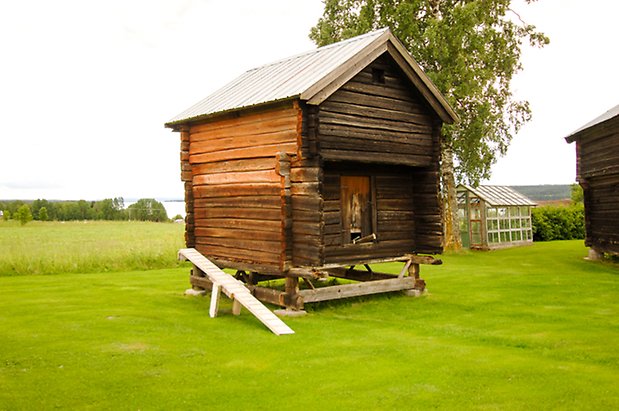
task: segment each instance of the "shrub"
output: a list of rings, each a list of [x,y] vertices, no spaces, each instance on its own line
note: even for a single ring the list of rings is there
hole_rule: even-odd
[[[19,207],[14,215],[14,219],[20,221],[21,225],[24,225],[30,221],[32,221],[33,217],[30,208],[27,204],[23,204],[23,205]]]
[[[585,235],[584,208],[582,204],[578,204],[566,207],[556,206],[546,206],[533,209],[532,214],[533,236],[534,241],[548,241],[559,240],[584,239]]]
[[[48,212],[46,207],[41,207],[39,210],[38,215],[38,219],[41,221],[47,221],[49,218]]]

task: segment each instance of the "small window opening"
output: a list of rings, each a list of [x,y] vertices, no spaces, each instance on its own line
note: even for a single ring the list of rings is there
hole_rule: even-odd
[[[385,73],[383,69],[376,68],[372,68],[372,79],[374,83],[383,84],[385,84]]]
[[[344,244],[354,244],[366,242],[373,242],[376,238],[374,231],[372,214],[373,210],[371,191],[370,176],[341,176],[341,193],[343,241]]]

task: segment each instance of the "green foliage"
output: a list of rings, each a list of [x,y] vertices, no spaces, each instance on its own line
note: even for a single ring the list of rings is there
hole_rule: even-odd
[[[93,210],[94,218],[98,220],[127,220],[127,214],[124,209],[124,199],[121,197],[110,199],[106,199],[98,201],[93,204]]]
[[[9,201],[0,201],[0,210],[6,210],[8,216],[14,215],[19,207],[29,203],[34,220],[49,221],[47,220],[70,221],[99,220],[118,221],[127,220],[129,217],[124,205],[124,199],[121,197],[117,197],[94,201],[87,201],[83,200],[75,201],[50,201],[43,199],[38,199],[28,203],[21,200]],[[167,221],[162,216],[160,207],[164,207],[160,204],[152,206],[155,210],[149,217],[142,214],[132,219],[155,221]],[[41,218],[39,214],[42,208],[46,209],[47,214],[46,218]]]
[[[301,318],[285,318],[296,335],[276,337],[244,308],[239,317],[231,315],[231,302],[222,296],[219,317],[208,318],[209,297],[185,297],[189,267],[164,270],[0,278],[0,381],[0,408],[10,410],[117,410],[166,410],[189,409],[222,410],[357,410],[523,410],[619,410],[617,383],[619,372],[619,331],[617,316],[619,309],[618,267],[582,260],[587,252],[581,241],[541,243],[509,250],[447,254],[442,265],[421,267],[431,293],[418,299],[395,294],[322,304]],[[403,265],[393,263],[386,268],[396,275]],[[149,224],[160,228],[177,225]],[[310,381],[324,381],[307,388]],[[469,286],[463,289],[463,277]]]
[[[535,241],[548,241],[559,240],[584,239],[585,235],[584,210],[584,206],[581,204],[567,207],[557,206],[548,206],[533,208],[532,213],[533,237]]]
[[[44,199],[38,199],[32,202],[32,210],[33,216],[35,220],[41,220],[39,215],[41,208],[45,208],[47,211],[47,220],[51,220],[56,219],[56,208],[54,203]]]
[[[0,276],[41,274],[102,272],[128,270],[177,267],[179,263],[176,258],[178,249],[184,247],[184,224],[159,224],[148,222],[107,221],[39,222],[21,228],[16,221],[0,222]]]
[[[129,220],[150,221],[161,222],[168,221],[167,213],[162,203],[154,199],[141,199],[127,208],[127,212]]]
[[[11,216],[11,212],[7,209],[3,210],[3,220],[6,221],[10,220]]]
[[[571,187],[571,199],[573,204],[583,204],[584,202],[584,193],[582,187],[578,184],[572,184]]]
[[[26,224],[31,221],[32,221],[33,218],[30,207],[26,204],[22,204],[17,210],[14,215],[13,214],[15,220],[19,221],[22,226]]]
[[[452,148],[456,157],[456,172],[460,179],[465,179],[474,184],[485,178],[489,178],[491,165],[496,162],[497,154],[504,155],[512,137],[531,117],[528,101],[515,101],[510,86],[511,79],[522,67],[520,60],[522,44],[526,40],[532,46],[542,47],[549,42],[548,38],[535,30],[534,26],[524,23],[511,7],[511,0],[454,0],[432,1],[408,0],[326,0],[324,13],[310,33],[310,38],[321,46],[387,26],[404,44],[432,80],[444,94],[461,119],[458,125],[445,126],[443,130],[446,146]]]
[[[41,207],[38,212],[38,219],[41,221],[45,221],[49,220],[49,216],[46,207]]]

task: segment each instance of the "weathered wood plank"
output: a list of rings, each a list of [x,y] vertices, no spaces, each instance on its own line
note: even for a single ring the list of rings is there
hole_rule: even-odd
[[[199,219],[220,218],[248,219],[253,220],[275,220],[280,221],[281,217],[281,213],[279,209],[263,208],[246,208],[242,207],[234,208],[219,208],[209,207],[199,208],[195,207],[195,218]]]
[[[242,283],[222,271],[214,264],[194,249],[183,249],[179,251],[179,258],[185,259],[189,260],[208,276],[212,283],[212,292],[210,313],[213,318],[217,313],[219,300],[220,290],[224,292],[228,297],[235,300],[246,308],[273,332],[278,335],[295,333],[291,329],[256,299]],[[238,313],[239,309],[233,310]]]
[[[280,200],[279,196],[271,195],[267,196],[257,195],[255,196],[237,196],[233,197],[227,196],[198,198],[194,200],[195,208],[212,207],[235,207],[258,208],[275,208],[279,209],[280,205]]]
[[[245,196],[274,196],[280,194],[280,185],[276,183],[240,183],[236,184],[203,185],[193,185],[193,192],[194,198],[216,197]]]
[[[224,228],[233,228],[245,230],[249,233],[252,231],[275,231],[279,232],[281,228],[281,221],[265,220],[236,219],[216,218],[208,218],[206,219],[196,219],[195,222],[196,227],[206,227],[215,228],[219,227]]]
[[[250,129],[251,134],[243,135],[234,130],[234,135],[226,138],[210,139],[206,139],[200,142],[192,143],[189,151],[190,155],[205,153],[209,153],[226,150],[232,148],[255,147],[265,145],[279,144],[288,142],[292,142],[296,143],[296,123],[292,121],[286,125],[291,128],[279,129],[270,124],[271,128],[267,128],[261,129],[257,128],[253,128],[253,133]]]
[[[194,172],[193,183],[195,185],[211,184],[213,185],[224,184],[247,183],[274,183],[280,181],[280,177],[273,168],[272,170],[237,172],[228,172],[212,174],[206,174],[196,175]]]
[[[303,303],[308,303],[331,300],[366,295],[396,291],[400,290],[413,289],[415,285],[415,278],[407,277],[400,279],[396,278],[392,279],[372,281],[355,284],[350,284],[320,288],[313,290],[301,290],[299,293],[303,299]]]
[[[222,161],[227,160],[233,160],[262,157],[272,157],[278,152],[283,152],[293,154],[296,152],[296,142],[292,143],[284,143],[264,145],[257,147],[233,148],[216,152],[190,155],[190,164]]]
[[[322,149],[321,151],[323,158],[333,161],[355,161],[363,163],[370,163],[374,164],[378,162],[388,164],[416,166],[426,166],[429,161],[429,157],[425,156],[394,154],[394,153],[377,158],[375,153],[356,150],[332,150]]]
[[[275,157],[262,157],[260,158],[250,158],[239,160],[229,160],[217,162],[203,163],[192,165],[192,170],[196,175],[232,172],[259,171],[264,170],[273,170],[275,167]]]

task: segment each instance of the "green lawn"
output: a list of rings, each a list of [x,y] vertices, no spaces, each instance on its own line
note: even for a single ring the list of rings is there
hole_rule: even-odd
[[[187,267],[161,270],[39,276],[0,277],[0,409],[116,409],[120,410],[219,409],[317,410],[324,409],[566,409],[619,410],[619,268],[615,265],[583,261],[586,250],[580,241],[536,243],[530,247],[491,252],[468,252],[446,255],[442,266],[422,267],[422,276],[428,283],[429,294],[419,298],[392,295],[315,305],[305,317],[284,319],[297,334],[277,337],[244,310],[239,318],[231,315],[231,304],[224,297],[219,318],[208,318],[208,298],[182,296],[187,284]],[[388,265],[396,273],[400,265]]]
[[[22,226],[16,221],[0,221],[0,276],[13,275],[98,272],[177,267],[176,251],[183,246],[184,224],[125,221],[90,221],[48,222],[34,221]]]

